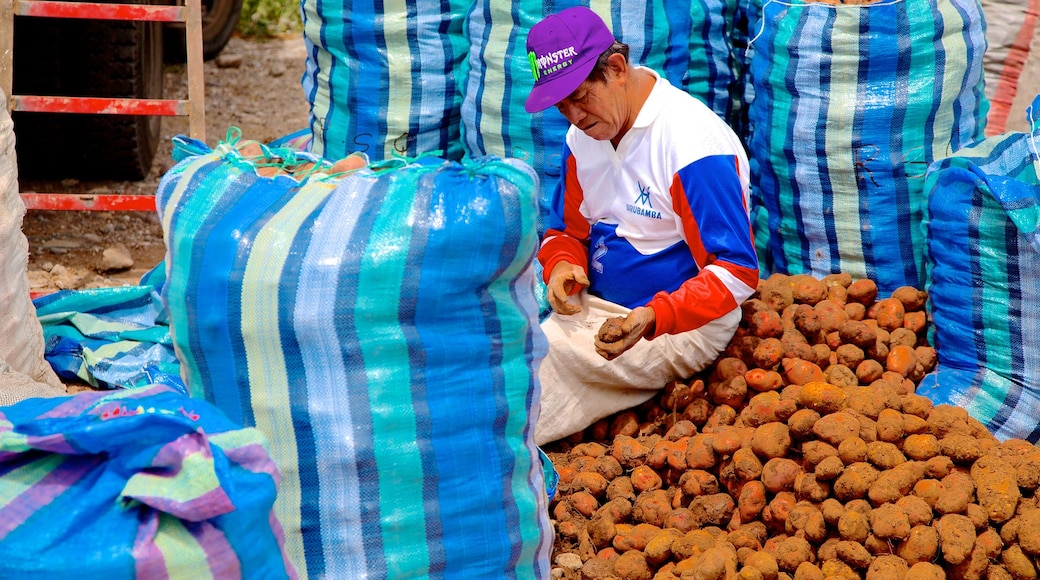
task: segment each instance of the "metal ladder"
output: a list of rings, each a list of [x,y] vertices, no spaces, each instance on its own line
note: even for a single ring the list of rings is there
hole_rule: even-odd
[[[0,0],[0,88],[8,97],[8,111],[60,113],[166,116],[188,116],[190,136],[205,142],[205,116],[201,0],[187,0],[186,6],[164,6],[44,0]],[[187,100],[13,95],[13,41],[15,16],[165,22],[183,22],[185,26],[188,96]],[[135,211],[155,211],[155,198],[151,195],[51,193],[24,192],[20,194],[28,210]]]

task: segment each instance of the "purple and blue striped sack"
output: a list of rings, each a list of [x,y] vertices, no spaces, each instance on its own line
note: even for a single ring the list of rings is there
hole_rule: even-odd
[[[102,580],[188,578],[254,579],[298,577],[284,552],[281,527],[273,511],[280,475],[268,452],[266,439],[256,428],[242,428],[208,402],[190,398],[162,384],[115,391],[88,391],[65,397],[28,399],[0,409],[0,578],[69,578]]]

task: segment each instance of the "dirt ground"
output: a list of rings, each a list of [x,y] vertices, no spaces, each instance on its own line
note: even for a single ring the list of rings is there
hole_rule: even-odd
[[[162,260],[166,250],[156,214],[131,212],[79,212],[33,211],[26,216],[22,227],[30,243],[29,274],[32,292],[36,295],[60,290],[137,284],[143,275]],[[205,64],[206,143],[214,147],[232,126],[240,128],[244,138],[267,142],[306,127],[309,119],[308,104],[299,82],[307,61],[302,35],[263,41],[233,38],[218,59]],[[187,118],[168,117],[163,119],[163,137],[149,176],[141,182],[20,182],[20,191],[88,193],[154,194],[162,175],[172,166],[170,138],[188,132]],[[1024,110],[1040,91],[1040,35],[1035,35],[1007,126],[1007,131],[1022,131],[1026,128]],[[187,83],[183,65],[168,65],[166,73],[165,94],[167,98],[186,98]],[[128,269],[106,270],[102,262],[106,250],[129,255],[134,265]]]
[[[29,275],[32,293],[39,294],[58,290],[134,285],[164,257],[165,247],[157,215],[153,213],[125,212],[29,211],[23,222],[23,230],[30,244]],[[300,83],[307,58],[302,35],[268,40],[247,40],[235,37],[216,60],[205,63],[206,143],[214,147],[232,126],[242,129],[242,138],[268,142],[308,126],[308,104]],[[187,117],[165,117],[162,121],[162,139],[150,173],[145,180],[137,182],[19,181],[20,192],[154,194],[163,175],[172,165],[171,138],[189,131]],[[187,97],[187,82],[184,65],[166,65],[164,98],[182,99]],[[121,255],[128,253],[134,264],[131,268],[113,270],[105,268],[103,259],[106,250]]]

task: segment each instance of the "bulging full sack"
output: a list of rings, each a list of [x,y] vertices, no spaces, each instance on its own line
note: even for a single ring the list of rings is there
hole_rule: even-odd
[[[438,150],[448,159],[459,159],[462,155],[459,133],[461,95],[456,82],[456,70],[468,49],[464,42],[462,28],[468,2],[457,0],[437,2],[413,2],[392,6],[378,2],[302,0],[300,4],[307,55],[302,87],[310,107],[311,151],[330,159],[339,159],[359,150],[377,161]]]
[[[984,20],[979,0],[881,0],[863,5],[799,0],[768,0],[752,20],[751,78],[754,95],[749,107],[753,218],[764,277],[773,272],[822,276],[839,272],[876,281],[883,297],[903,285],[924,287],[924,175],[929,164],[981,138],[988,106],[983,91],[982,55],[986,47]]]
[[[928,277],[929,309],[934,323],[930,337],[938,352],[938,369],[923,380],[917,391],[938,402],[963,407],[1001,439],[1020,438],[1036,443],[1040,436],[1040,291],[1040,118],[1030,121],[1031,132],[1012,132],[988,138],[930,166],[925,187],[928,197]],[[1040,97],[1029,111],[1040,112]]]
[[[286,550],[304,576],[331,578],[548,578],[551,540],[543,472],[533,435],[538,388],[536,368],[547,347],[538,323],[532,262],[536,248],[537,180],[532,170],[519,161],[485,158],[462,164],[431,156],[379,163],[343,177],[315,171],[302,180],[287,175],[265,177],[228,142],[212,150],[183,141],[192,150],[164,177],[157,195],[168,250],[166,294],[173,340],[190,393],[212,401],[232,417],[268,433],[283,480],[276,511],[285,528]]]

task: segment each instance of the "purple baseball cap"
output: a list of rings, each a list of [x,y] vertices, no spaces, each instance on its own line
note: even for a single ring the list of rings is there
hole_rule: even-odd
[[[533,26],[528,35],[526,45],[535,85],[525,101],[525,110],[530,113],[538,112],[553,106],[570,94],[585,81],[597,62],[598,57],[612,45],[615,40],[614,36],[601,18],[589,8],[576,6],[548,16]]]

